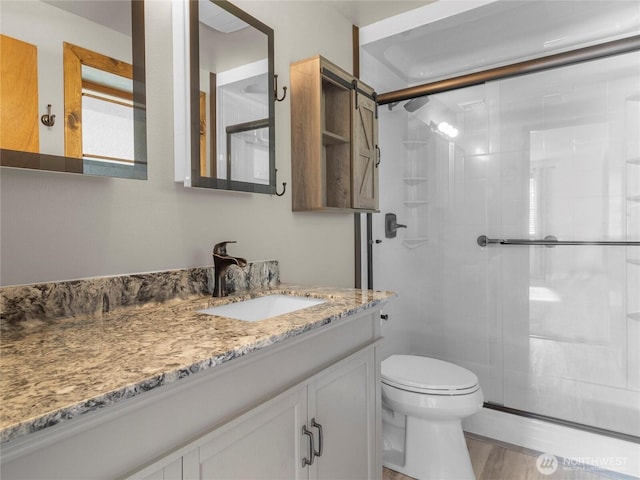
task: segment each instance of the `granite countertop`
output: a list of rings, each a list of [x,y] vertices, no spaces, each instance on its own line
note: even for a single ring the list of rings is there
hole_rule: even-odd
[[[253,291],[247,294],[219,299],[204,296],[159,304],[125,308],[101,315],[71,317],[51,323],[31,321],[26,328],[2,334],[0,358],[0,442],[4,443],[153,389],[269,346],[299,334],[339,320],[380,304],[394,297],[395,293],[348,289],[302,287],[280,285],[276,288]],[[325,303],[257,322],[249,322],[197,313],[196,310],[271,293],[291,294],[327,299]]]

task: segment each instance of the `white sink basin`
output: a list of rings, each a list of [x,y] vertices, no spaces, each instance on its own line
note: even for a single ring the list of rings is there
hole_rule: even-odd
[[[247,321],[256,321],[265,319],[292,312],[324,303],[326,300],[315,298],[303,297],[292,295],[274,294],[234,303],[212,307],[198,311],[198,313],[221,316]]]

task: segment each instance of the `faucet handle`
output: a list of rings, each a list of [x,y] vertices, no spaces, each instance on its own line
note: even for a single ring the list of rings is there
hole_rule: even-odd
[[[225,256],[227,255],[226,247],[226,244],[231,243],[238,243],[235,241],[226,241],[218,243],[214,246],[213,252],[214,256],[215,254]]]

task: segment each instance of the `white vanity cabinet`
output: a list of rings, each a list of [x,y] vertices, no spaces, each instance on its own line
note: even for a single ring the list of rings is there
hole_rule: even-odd
[[[376,421],[376,380],[375,353],[373,348],[368,348],[335,368],[329,369],[316,377],[314,382],[309,386],[309,416],[308,428],[314,432],[322,428],[322,453],[310,467],[310,471],[316,470],[315,476],[309,478],[326,479],[374,479],[381,475],[377,470],[375,455]],[[321,449],[317,441],[314,446],[317,451]],[[314,427],[313,419],[322,427]],[[304,445],[302,449],[306,453]]]
[[[379,380],[380,350],[380,305],[332,320],[329,324],[312,326],[306,331],[160,387],[19,438],[2,446],[0,473],[3,480],[144,478],[149,479],[258,479],[262,478],[305,479],[381,479],[381,404]],[[309,458],[310,437],[302,432],[303,425],[312,432],[315,451],[312,465],[303,465],[303,458]],[[322,452],[320,456],[320,429],[312,425],[312,418],[322,426]],[[202,338],[193,341],[212,341]]]
[[[364,348],[303,382],[195,441],[189,445],[130,477],[138,479],[234,480],[301,479],[374,479],[380,476],[376,446],[377,427],[376,420],[376,347],[372,345]],[[175,468],[181,464],[181,471]]]

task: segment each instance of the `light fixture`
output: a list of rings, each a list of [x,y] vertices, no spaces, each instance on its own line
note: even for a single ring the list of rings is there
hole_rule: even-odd
[[[423,97],[418,97],[410,99],[404,106],[404,108],[406,111],[411,113],[416,111],[425,105],[429,102],[428,96],[421,96]]]
[[[457,129],[451,125],[446,122],[440,122],[437,127],[438,131],[450,137],[451,138],[456,138],[459,133],[458,129]]]

